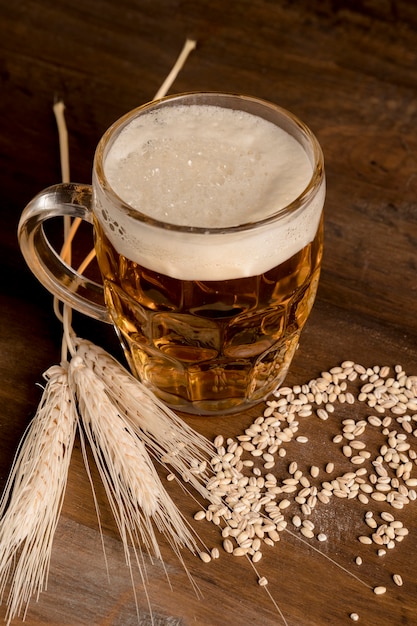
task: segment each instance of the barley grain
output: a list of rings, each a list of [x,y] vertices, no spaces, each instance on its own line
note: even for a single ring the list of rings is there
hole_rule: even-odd
[[[226,552],[232,555],[234,548],[232,541],[229,539],[225,539],[223,542],[223,547]]]
[[[364,518],[366,523],[369,527],[374,529],[378,527],[378,525],[376,521],[373,517]]]
[[[380,427],[382,423],[382,421],[379,417],[372,415],[368,417],[368,421],[371,425],[376,427]]]
[[[213,442],[216,449],[220,448],[224,444],[224,440],[223,436],[220,435],[216,437]]]
[[[219,551],[217,547],[213,547],[210,553],[212,559],[217,559],[221,556],[220,555]]]
[[[232,554],[234,555],[232,556],[238,557],[245,556],[247,553],[247,549],[240,546],[234,548]]]
[[[372,540],[375,544],[380,545],[384,545],[384,538],[380,535],[377,533],[373,533],[372,536]]]
[[[376,501],[381,502],[386,501],[386,495],[380,492],[373,492],[370,497]]]
[[[358,538],[360,543],[368,545],[372,544],[372,540],[370,537],[366,536],[359,536]]]
[[[259,562],[262,558],[263,556],[262,552],[258,550],[257,552],[256,550],[252,557],[252,562],[255,563]]]
[[[356,450],[363,450],[366,446],[367,445],[363,442],[355,439],[350,442],[350,447]]]
[[[317,478],[319,474],[320,471],[318,467],[316,466],[311,466],[310,469],[310,474],[313,478]],[[307,477],[303,476],[304,477],[300,478],[300,483],[305,487],[309,486],[309,481]]]
[[[334,495],[339,498],[347,498],[347,492],[340,489],[334,489],[333,492]]]
[[[201,560],[205,563],[209,563],[211,560],[211,555],[206,552],[202,551],[198,553]]]

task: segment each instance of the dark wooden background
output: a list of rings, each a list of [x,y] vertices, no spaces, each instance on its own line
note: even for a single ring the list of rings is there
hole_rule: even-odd
[[[1,274],[0,347],[0,482],[4,486],[18,442],[39,401],[42,372],[60,359],[61,328],[52,311],[52,298],[28,272],[17,246],[16,229],[21,209],[40,189],[60,181],[59,151],[52,107],[55,97],[64,99],[70,139],[71,177],[74,182],[90,182],[94,148],[105,129],[120,115],[153,98],[188,36],[199,41],[171,91],[213,90],[249,93],[275,102],[301,117],[317,135],[325,155],[328,185],[325,224],[325,255],[318,297],[288,379],[289,384],[303,383],[347,358],[367,366],[401,364],[409,375],[417,372],[417,4],[406,0],[229,0],[82,0],[0,0],[0,252]],[[384,626],[417,625],[417,502],[399,513],[411,535],[382,560],[369,549],[360,572],[352,562],[358,550],[356,537],[363,532],[363,506],[334,502],[322,511],[317,519],[328,524],[330,540],[320,549],[371,584],[382,580],[389,590],[379,598],[311,549],[288,535],[265,555],[262,568],[270,581],[269,588],[290,626],[315,626],[352,623],[348,614],[358,612],[361,624]],[[27,625],[128,626],[138,623],[130,580],[115,527],[97,478],[110,573],[107,579],[93,503],[77,442],[73,457],[64,508],[55,539],[48,591],[29,606]],[[206,565],[191,557],[186,560],[205,597],[197,600],[176,557],[161,543],[173,590],[169,588],[160,564],[149,568],[148,588],[157,626],[279,625],[283,623],[247,562],[222,554],[220,561]],[[329,444],[336,425],[312,420],[306,427],[312,443],[299,454],[304,464],[322,463],[332,454]],[[261,405],[249,415],[192,421],[195,427],[211,437],[219,432],[235,437],[264,409]],[[112,328],[75,316],[77,332],[119,355]],[[143,588],[137,580],[141,624],[150,624]],[[215,529],[202,525],[197,528],[213,546],[220,543]],[[195,508],[184,495],[179,499],[185,513],[191,516]],[[404,577],[404,587],[394,587],[389,579],[396,571]],[[357,417],[356,406],[334,418]]]

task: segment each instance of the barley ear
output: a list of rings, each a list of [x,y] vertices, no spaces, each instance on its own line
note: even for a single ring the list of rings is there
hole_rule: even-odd
[[[164,466],[174,469],[182,480],[191,484],[206,499],[210,500],[211,496],[206,487],[210,469],[207,461],[213,457],[215,450],[213,444],[202,435],[189,426],[160,400],[141,382],[135,378],[114,358],[101,348],[85,340],[77,340],[77,352],[89,366],[105,384],[109,395],[130,422],[131,427],[152,453],[155,459]]]
[[[22,611],[26,612],[31,596],[37,596],[46,588],[53,540],[64,498],[69,466],[76,430],[77,416],[65,369],[55,365],[44,374],[47,382],[37,411],[20,444],[5,488],[0,501],[0,593],[3,598],[6,585],[11,579],[7,600],[7,624]]]
[[[187,524],[163,486],[145,446],[137,436],[127,419],[114,403],[106,385],[84,361],[77,355],[70,362],[69,375],[76,393],[81,420],[110,503],[122,540],[144,544],[147,550],[159,558],[161,557],[153,525],[161,532],[165,534],[173,547],[178,548],[184,545],[195,553],[196,547],[194,538]]]

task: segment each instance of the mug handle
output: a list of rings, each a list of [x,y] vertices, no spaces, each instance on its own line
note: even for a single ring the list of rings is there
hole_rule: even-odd
[[[39,193],[23,210],[18,227],[18,239],[21,251],[28,266],[39,281],[53,294],[61,301],[69,305],[76,310],[95,319],[109,323],[111,322],[107,309],[104,304],[104,290],[102,285],[95,282],[78,273],[59,256],[46,237],[43,224],[47,220],[56,217],[68,216],[72,218],[80,218],[93,225],[92,200],[92,187],[88,185],[69,183],[62,183],[50,187]]]

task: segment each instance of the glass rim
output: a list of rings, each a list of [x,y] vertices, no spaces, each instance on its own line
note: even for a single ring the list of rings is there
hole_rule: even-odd
[[[324,159],[321,147],[316,137],[309,127],[295,115],[283,107],[261,98],[232,92],[202,91],[190,91],[171,95],[145,103],[131,110],[116,120],[105,132],[99,142],[95,151],[93,168],[102,189],[115,205],[133,220],[163,230],[194,234],[227,234],[246,231],[268,225],[297,212],[312,201],[319,189],[324,178]],[[149,110],[161,107],[187,102],[195,104],[206,99],[213,99],[220,98],[227,100],[233,100],[250,103],[260,106],[266,111],[280,115],[288,120],[294,129],[306,138],[312,150],[313,158],[313,170],[308,183],[302,192],[292,201],[272,214],[260,219],[230,226],[218,227],[205,227],[177,224],[159,220],[132,207],[115,192],[106,177],[104,171],[104,162],[107,151],[121,131],[135,118]],[[221,104],[213,102],[212,106],[222,106]],[[249,112],[244,107],[239,110]]]

